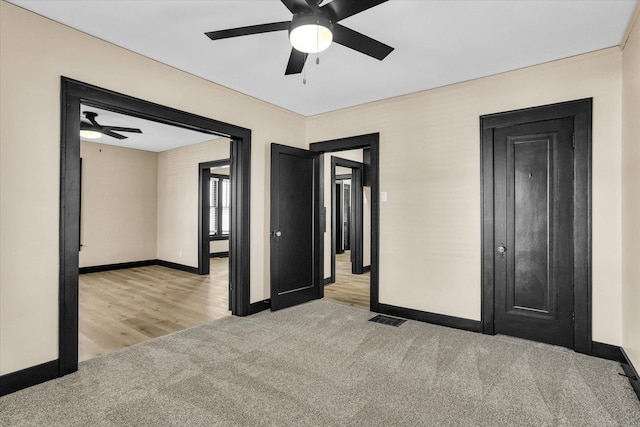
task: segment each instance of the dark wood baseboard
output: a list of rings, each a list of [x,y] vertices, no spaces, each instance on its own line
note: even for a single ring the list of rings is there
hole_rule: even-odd
[[[57,359],[52,361],[0,376],[0,397],[37,384],[42,383],[57,378],[59,375],[58,368],[59,362]]]
[[[94,266],[84,267],[79,267],[79,274],[83,274],[115,270],[133,268],[146,266],[157,265],[157,260],[153,259],[154,260],[147,260],[128,262],[112,264]]]
[[[622,363],[623,362],[622,349],[618,346],[592,341],[592,354],[593,356]]]
[[[229,257],[229,253],[228,251],[225,251],[221,252],[214,252],[210,253],[210,258],[224,258]]]
[[[149,260],[112,264],[79,268],[79,274],[84,274],[131,268],[156,265],[187,272],[194,274],[198,274],[198,268],[167,261],[155,259],[153,260]]]
[[[474,332],[482,332],[482,323],[479,321],[434,313],[417,310],[379,303],[377,312],[388,315],[410,319],[438,325]]]
[[[183,271],[194,274],[199,274],[198,272],[198,268],[184,265],[167,261],[161,260],[157,260],[157,265],[178,270]]]
[[[593,356],[618,362],[622,365],[623,370],[639,400],[640,400],[640,377],[637,371],[622,347],[593,341],[592,344],[592,354]]]
[[[327,286],[331,284],[335,283],[335,278],[333,277],[328,277],[324,279],[324,286]]]
[[[637,371],[634,366],[631,362],[623,348],[621,348],[622,361],[621,364],[627,377],[639,400],[640,400],[640,378]]]
[[[443,326],[475,332],[482,332],[482,323],[477,321],[416,310],[384,304],[381,303],[376,311],[383,314],[410,319]],[[592,356],[619,362],[623,368],[625,373],[640,401],[640,377],[635,368],[622,348],[617,346],[593,341],[592,346]]]
[[[260,301],[253,303],[250,304],[249,309],[249,315],[252,315],[271,308],[271,303],[270,299],[265,299],[267,300]]]
[[[369,264],[368,266],[364,266],[362,270],[364,274],[365,273],[369,272],[371,271],[371,267]]]

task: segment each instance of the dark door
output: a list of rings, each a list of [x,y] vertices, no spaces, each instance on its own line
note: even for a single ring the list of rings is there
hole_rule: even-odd
[[[572,146],[573,118],[520,125],[496,129],[494,135],[495,266],[495,332],[573,348],[573,212],[573,151]]]
[[[280,145],[272,144],[271,151],[271,309],[276,310],[305,302],[319,297],[319,283],[314,278],[314,258],[317,254],[314,248],[314,225],[316,208],[314,202],[318,189],[317,185],[318,155],[309,151]]]

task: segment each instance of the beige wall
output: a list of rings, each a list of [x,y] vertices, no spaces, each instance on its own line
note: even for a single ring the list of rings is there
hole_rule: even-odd
[[[224,137],[212,140],[158,153],[158,259],[198,268],[198,191],[199,163],[230,158],[230,141]]]
[[[156,226],[157,194],[157,154],[151,152],[81,141],[82,171],[81,242],[83,246],[79,255],[80,267],[93,266],[135,261],[156,259],[157,230]]]
[[[269,297],[268,223],[269,195],[269,144],[273,142],[300,147],[305,143],[305,118],[167,66],[74,30],[4,2],[0,1],[0,288],[0,375],[56,359],[58,334],[58,295],[60,119],[60,76],[65,76],[135,97],[247,128],[252,129],[251,208],[251,303]],[[39,203],[35,205],[29,196],[36,185],[39,189]],[[35,175],[29,165],[37,165],[39,173]],[[38,268],[33,268],[33,259],[38,256]],[[192,254],[186,248],[182,258]],[[39,119],[34,128],[34,117]]]
[[[636,20],[635,25],[624,48],[623,55],[623,84],[622,89],[623,107],[622,140],[622,229],[623,233],[622,248],[622,279],[623,346],[635,367],[640,369],[640,206],[640,22]]]
[[[380,302],[414,309],[479,320],[481,308],[480,250],[481,246],[479,119],[481,115],[589,97],[594,97],[593,126],[593,340],[621,345],[621,279],[620,275],[621,215],[620,207],[621,121],[621,53],[618,47],[586,55],[419,93],[312,117],[307,120],[307,141],[312,142],[380,131],[381,168],[380,175],[381,191],[388,193],[388,202],[381,202]]]
[[[224,252],[228,252],[229,250],[229,240],[215,240],[210,242],[210,253]]]
[[[198,163],[202,162],[229,158],[229,139],[220,138],[212,141],[157,153],[88,142],[81,142],[81,156],[83,160],[82,191],[82,249],[80,253],[80,267],[144,260],[161,259],[184,264],[180,257],[183,245],[196,254],[195,260],[188,259],[186,265],[197,267],[198,181]],[[228,251],[228,241],[211,241],[211,252]],[[215,173],[228,175],[229,168],[216,169]],[[177,248],[177,256],[171,252],[171,248]],[[158,170],[159,158],[162,167]]]

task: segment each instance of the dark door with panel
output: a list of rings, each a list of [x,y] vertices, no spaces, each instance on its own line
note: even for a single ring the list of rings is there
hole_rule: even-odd
[[[573,151],[572,146],[573,118],[532,123],[496,129],[494,135],[495,267],[495,305],[494,310],[495,332],[573,348],[573,260],[573,187]]]
[[[314,259],[319,255],[314,244],[317,240],[316,231],[318,222],[316,204],[316,196],[318,192],[318,154],[308,151],[272,143],[271,150],[271,303],[272,311],[302,303],[320,297]]]

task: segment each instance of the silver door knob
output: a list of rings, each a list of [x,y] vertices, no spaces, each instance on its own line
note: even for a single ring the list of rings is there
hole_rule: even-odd
[[[281,231],[277,231],[274,233],[276,237],[280,237],[282,234],[282,232]]]
[[[499,246],[497,249],[497,250],[500,254],[504,254],[506,251],[506,247],[504,246]]]

